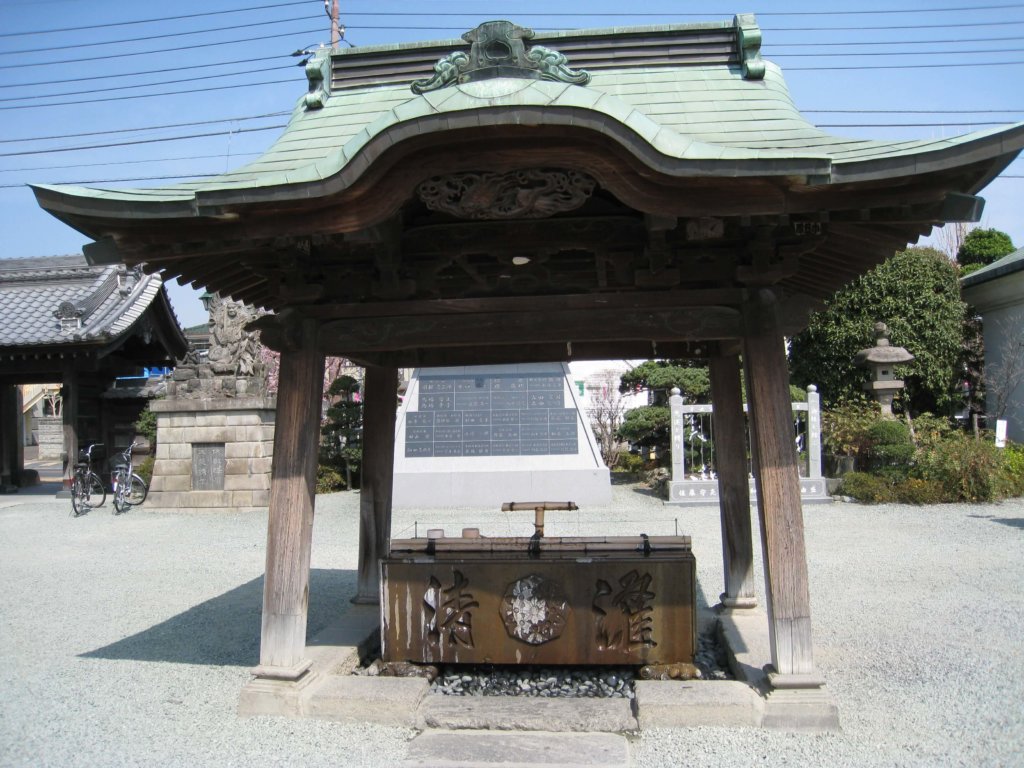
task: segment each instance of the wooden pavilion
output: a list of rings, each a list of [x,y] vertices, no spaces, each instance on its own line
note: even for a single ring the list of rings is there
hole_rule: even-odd
[[[779,68],[759,56],[761,33],[750,15],[731,22],[537,34],[505,21],[485,22],[460,40],[320,51],[305,66],[309,84],[281,138],[257,161],[216,178],[159,188],[128,190],[35,186],[40,206],[97,241],[86,250],[94,263],[124,262],[274,311],[259,322],[264,342],[282,353],[269,525],[259,677],[297,681],[307,673],[306,617],[323,356],[340,354],[366,366],[366,432],[358,600],[376,601],[376,561],[388,550],[396,367],[689,355],[710,360],[720,451],[726,606],[741,609],[754,603],[750,517],[741,428],[741,362],[751,409],[775,688],[814,688],[823,684],[813,665],[809,596],[797,463],[792,439],[784,337],[804,326],[808,311],[849,281],[945,221],[978,221],[984,202],[975,195],[1013,160],[1024,144],[1024,124],[942,140],[873,141],[832,137],[807,122],[793,105]]]

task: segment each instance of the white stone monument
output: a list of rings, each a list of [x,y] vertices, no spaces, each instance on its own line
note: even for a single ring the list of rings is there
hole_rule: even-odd
[[[496,509],[504,502],[531,501],[573,501],[581,505],[602,505],[610,502],[610,479],[566,365],[561,363],[415,369],[397,419],[393,498],[394,507],[479,506]]]

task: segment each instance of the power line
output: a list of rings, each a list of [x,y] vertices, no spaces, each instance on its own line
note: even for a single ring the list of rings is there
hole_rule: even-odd
[[[897,51],[891,52],[877,51],[857,52],[859,51],[814,53],[773,53],[769,58],[811,57],[816,58],[835,57],[898,56],[902,57],[911,56],[927,56],[940,55],[945,56],[975,54],[1000,53],[1006,52],[1013,53],[1021,53],[1021,48],[1012,48],[1008,49],[983,49],[956,51]]]
[[[283,34],[249,37],[216,42],[204,43],[160,49],[147,50],[129,53],[110,54],[99,56],[70,59],[33,61],[31,67],[35,69],[42,66],[46,66],[97,61],[104,61],[117,58],[138,57],[163,53],[179,53],[183,51],[212,47],[220,47],[244,43],[298,36],[303,36],[320,34],[323,30],[317,29],[312,31],[291,32]],[[0,65],[0,70],[26,68],[25,64]]]
[[[16,101],[20,102],[68,96],[78,96],[99,93],[104,93],[175,84],[206,81],[213,77],[222,78],[253,74],[290,69],[291,65],[278,65],[278,66],[244,70],[203,76],[134,84],[84,90],[70,91],[39,95],[10,97],[0,98],[0,103]]]
[[[0,157],[15,157],[46,154],[51,154],[59,152],[71,152],[111,148],[117,148],[136,145],[159,143],[170,141],[175,141],[224,136],[245,133],[251,133],[284,129],[284,125],[276,125],[256,128],[243,128],[227,132],[219,131],[186,135],[180,136],[126,141],[75,147],[62,147],[39,150],[25,150],[12,152],[0,153]]]
[[[104,167],[126,165],[135,165],[151,163],[172,162],[212,159],[227,159],[224,153],[207,155],[198,155],[142,159],[138,160],[110,161],[104,162],[51,166],[40,166],[12,169],[0,169],[0,173],[17,173],[97,167]],[[229,158],[234,159],[238,158],[259,156],[260,153],[247,152],[243,153],[230,154]]]
[[[206,64],[200,64],[111,74],[74,78],[61,78],[60,83],[68,83],[83,82],[93,80],[118,79],[155,74],[163,74],[173,72],[212,68],[216,67],[269,61],[284,58],[291,58],[293,54],[281,54],[273,56],[239,59],[229,61]],[[0,84],[0,89],[43,86],[55,84],[52,78],[47,80],[24,83]]]
[[[293,0],[289,2],[218,11],[213,11],[176,16],[89,25],[41,30],[37,30],[14,32],[0,34],[0,38],[57,33],[62,32],[78,32],[85,30],[100,29],[141,24],[153,23],[246,12],[298,5],[309,5],[305,0]]]
[[[785,71],[834,70],[859,70],[902,69],[917,69],[921,67],[915,64],[899,65],[869,65],[847,66],[795,66],[787,67]],[[930,69],[939,68],[951,68],[980,66],[1002,66],[1024,64],[1024,60],[1015,60],[1011,61],[981,62],[943,63],[931,63],[927,65]]]
[[[839,46],[924,45],[957,43],[1019,41],[1024,40],[1021,36],[1006,36],[957,39],[841,42],[801,43],[781,43],[770,46],[770,50],[804,47]],[[61,83],[83,82],[93,80],[120,79],[131,77],[219,67],[224,66],[262,62],[285,58],[289,58],[292,54],[281,54],[276,56],[237,59],[220,62],[154,69],[75,78],[61,78]],[[46,86],[54,84],[53,78],[48,80],[19,83],[0,84],[0,89]],[[855,51],[843,55],[858,55]],[[769,59],[774,54],[768,53]]]
[[[141,181],[148,181],[178,179],[189,179],[208,178],[217,176],[222,174],[216,173],[200,173],[198,174],[184,174],[165,176],[144,177],[112,179],[103,179],[85,180],[66,182],[61,182],[62,185],[104,184]],[[21,183],[0,184],[0,188],[12,188],[28,186],[29,182]]]
[[[46,140],[62,139],[136,132],[216,124],[230,122],[240,122],[285,116],[291,113],[286,111],[281,111],[259,115],[213,119],[197,121],[130,128],[126,128],[70,134],[64,134],[15,139],[0,139],[0,143],[13,143]]]
[[[154,40],[173,38],[216,32],[231,31],[238,29],[313,20],[317,18],[317,16],[306,16],[257,22],[197,30],[169,33],[117,40],[107,41],[99,41],[87,43],[76,43],[75,48],[81,48],[96,47],[108,45],[116,45],[128,43],[146,42]],[[39,47],[6,51],[0,51],[0,56],[30,53],[39,53]]]
[[[127,100],[165,96],[183,95],[224,90],[290,83],[295,85],[297,81],[293,78],[287,79],[230,85],[214,86],[203,88],[196,88],[177,91],[169,91],[154,93],[145,93],[119,96],[114,98],[87,99],[22,106],[0,106],[0,111],[23,109],[35,109],[59,106],[64,106]]]

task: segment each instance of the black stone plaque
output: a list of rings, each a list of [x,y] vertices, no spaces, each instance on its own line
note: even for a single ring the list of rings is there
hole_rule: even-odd
[[[578,415],[574,407],[566,407],[564,376],[556,374],[545,375],[485,374],[476,376],[461,374],[448,376],[428,376],[419,378],[418,411],[409,411],[406,422],[406,456],[412,458],[435,457],[576,454],[578,446]]]
[[[464,444],[464,456],[491,456],[491,440],[476,441],[468,440]]]
[[[456,410],[483,410],[491,408],[491,393],[487,390],[480,392],[455,392],[455,406]]]
[[[520,423],[520,415],[518,410],[495,410],[491,412],[491,425],[511,425]]]
[[[434,430],[433,438],[435,442],[461,442],[463,439],[463,429],[461,426],[457,427],[444,427],[434,426]]]
[[[463,413],[460,411],[438,411],[434,416],[433,424],[437,427],[461,426],[463,423]],[[436,438],[440,440],[445,438]]]
[[[527,409],[520,412],[520,424],[545,424],[549,424],[548,409],[535,409],[531,410]]]
[[[549,437],[553,440],[575,439],[577,435],[577,428],[576,424],[551,424],[548,428]]]
[[[520,409],[527,407],[527,392],[520,392],[493,392],[491,395],[490,406],[493,410]]]
[[[224,490],[225,484],[225,467],[226,463],[225,444],[221,443],[192,444],[192,490]]]
[[[543,408],[548,409],[561,409],[564,405],[564,393],[561,391],[531,391],[528,394],[528,407],[531,409]]]
[[[454,398],[453,394],[425,394],[421,393],[419,396],[419,411],[449,411],[454,409]]]
[[[434,412],[410,412],[407,416],[407,426],[412,427],[431,427],[434,423]]]
[[[452,379],[421,378],[420,383],[419,390],[421,394],[446,393],[454,392],[454,383]]]
[[[548,431],[549,428],[547,424],[525,424],[520,427],[520,436],[524,444],[528,441],[548,440],[549,436]]]
[[[576,410],[573,408],[564,408],[562,409],[553,409],[548,411],[549,424],[575,424],[577,420]]]

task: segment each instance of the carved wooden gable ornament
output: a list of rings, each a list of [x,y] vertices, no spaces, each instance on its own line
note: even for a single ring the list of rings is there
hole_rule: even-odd
[[[434,66],[434,76],[414,81],[411,86],[412,92],[420,94],[455,84],[501,77],[509,77],[551,80],[585,86],[591,79],[587,71],[570,69],[564,54],[539,45],[533,46],[527,50],[524,41],[534,38],[534,31],[505,20],[487,21],[461,36],[471,44],[469,53],[456,51],[440,59]]]

